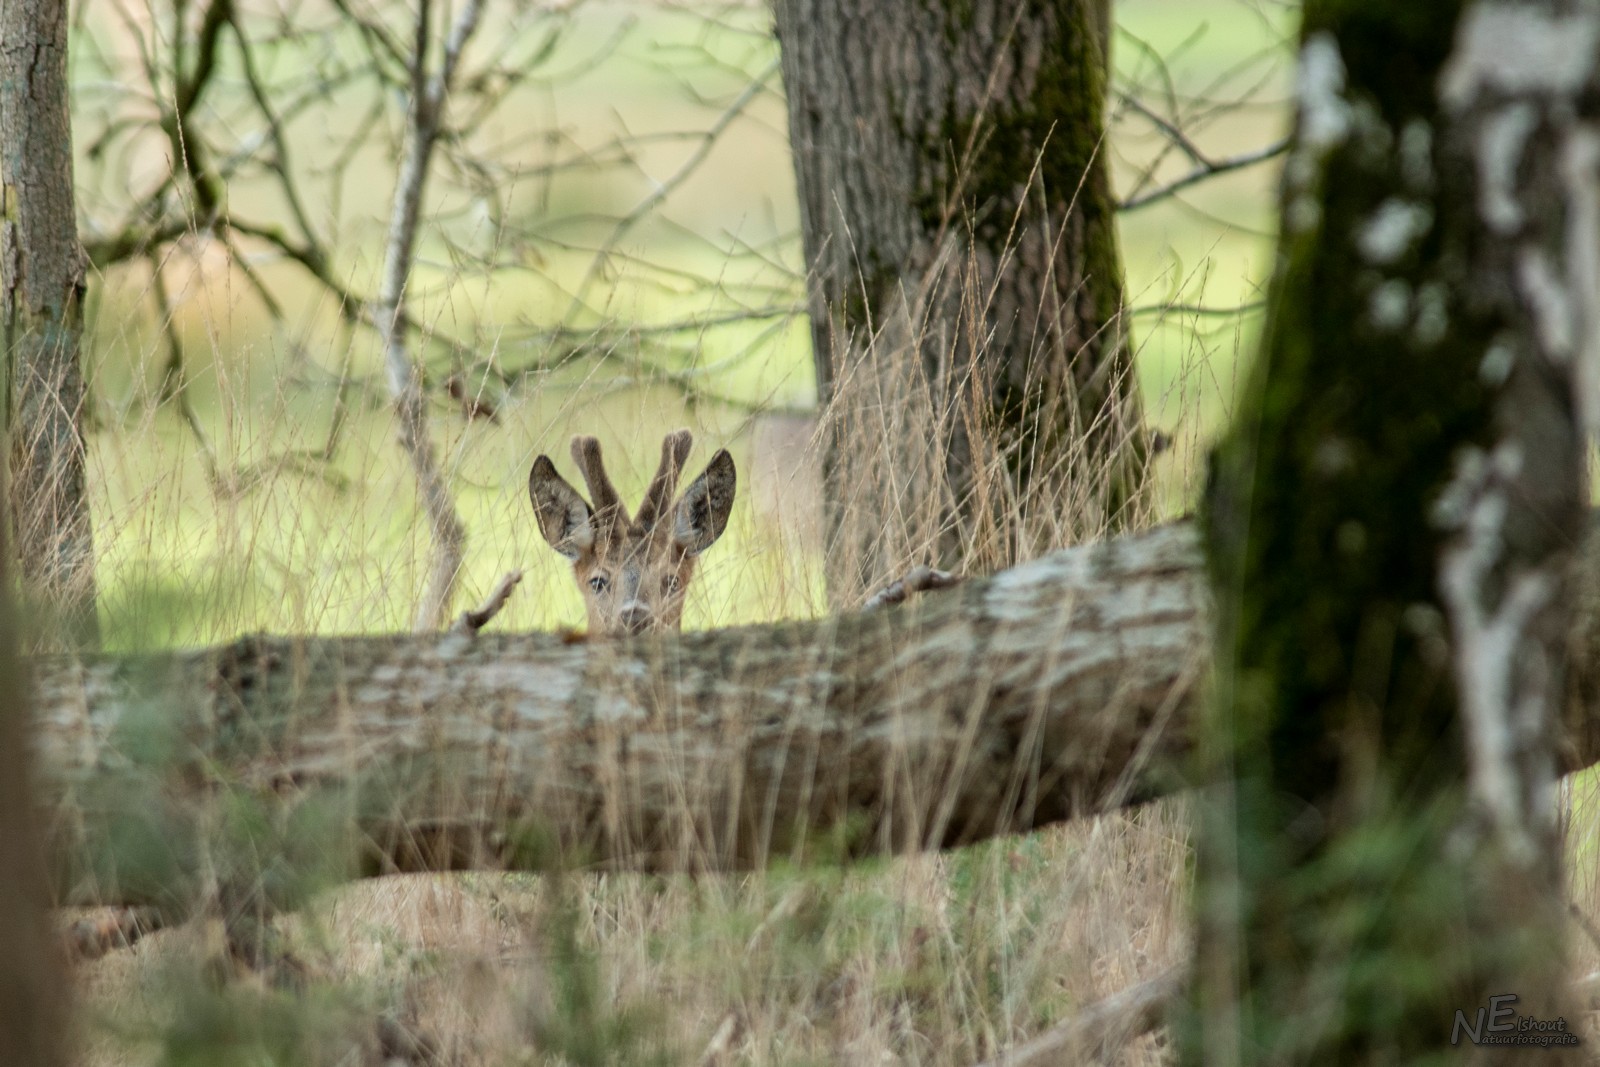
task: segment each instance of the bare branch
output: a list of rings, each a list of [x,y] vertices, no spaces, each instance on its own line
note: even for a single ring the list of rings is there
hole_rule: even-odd
[[[180,414],[195,440],[213,493],[219,492],[224,486],[215,450],[200,421],[189,394],[182,337],[174,318],[174,312],[166,286],[162,260],[152,253],[149,258],[151,274],[150,290],[158,325],[166,339],[168,354],[162,377],[159,395],[162,401],[175,400]]]
[[[1208,161],[1168,184],[1122,201],[1118,210],[1133,211],[1170,197],[1186,188],[1216,176],[1262,163],[1285,153],[1290,143],[1287,138],[1253,151],[1218,160]]]
[[[383,342],[388,383],[397,414],[399,441],[411,462],[432,530],[434,551],[428,587],[419,604],[413,624],[418,631],[437,629],[445,619],[464,552],[465,533],[428,433],[422,368],[411,358],[406,341],[404,301],[413,266],[423,190],[441,126],[441,117],[462,50],[477,26],[482,7],[482,0],[467,0],[450,31],[440,68],[430,79],[426,72],[429,8],[425,0],[417,16],[417,40],[412,72],[412,95],[407,149],[397,181],[380,291],[374,314]]]
[[[700,143],[680,167],[622,218],[616,224],[595,255],[577,287],[562,320],[563,326],[570,325],[575,315],[584,308],[588,291],[612,251],[633,227],[667,198],[698,169],[722,135],[729,127],[765,89],[768,82],[779,70],[780,61],[775,57],[750,82],[701,137]]]
[[[452,633],[476,634],[502,610],[510,595],[523,576],[522,570],[515,570],[503,576],[489,595],[478,608],[464,612],[458,618],[451,628]]]
[[[871,596],[864,604],[862,610],[870,611],[881,607],[903,603],[909,595],[922,592],[949,588],[959,583],[963,579],[956,575],[924,566],[914,568],[902,578],[891,583]]]
[[[1254,301],[1231,307],[1218,307],[1202,305],[1175,303],[1168,303],[1131,307],[1124,310],[1125,316],[1150,316],[1184,315],[1212,317],[1233,317],[1265,309],[1265,301]]]

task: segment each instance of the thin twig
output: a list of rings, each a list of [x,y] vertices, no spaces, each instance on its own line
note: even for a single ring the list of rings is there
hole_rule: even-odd
[[[160,328],[167,342],[168,354],[159,392],[161,401],[175,401],[181,417],[195,439],[213,494],[222,492],[224,485],[215,450],[201,423],[189,395],[183,344],[164,279],[163,265],[160,257],[152,253],[149,258],[151,270],[151,294]]]
[[[903,603],[909,594],[948,588],[960,583],[962,577],[924,566],[918,566],[909,571],[904,577],[889,584],[870,597],[863,606],[863,611],[870,611],[881,607]]]
[[[1213,317],[1233,317],[1260,310],[1265,307],[1265,300],[1251,302],[1229,307],[1188,304],[1153,304],[1126,308],[1122,314],[1128,316],[1173,315],[1187,315]]]
[[[423,192],[433,151],[439,137],[442,115],[461,52],[477,25],[482,8],[481,0],[467,0],[452,27],[438,71],[430,78],[426,72],[430,2],[422,0],[417,16],[407,150],[397,179],[380,292],[374,317],[383,339],[387,380],[397,415],[399,443],[410,459],[433,534],[434,549],[428,586],[414,616],[414,628],[420,631],[437,629],[444,621],[465,550],[466,535],[428,433],[423,371],[408,350],[404,300],[412,269]]]
[[[1123,201],[1119,206],[1120,211],[1132,211],[1167,198],[1188,187],[1216,176],[1262,163],[1286,152],[1290,143],[1287,138],[1250,152],[1218,160],[1208,161],[1170,183]]]
[[[677,170],[617,223],[596,253],[576,289],[562,321],[563,328],[569,326],[573,318],[584,306],[588,291],[615,247],[630,230],[669,196],[691,176],[705,160],[722,135],[761,93],[769,80],[779,70],[780,60],[774,57],[750,82],[728,107],[704,133],[698,146]]]

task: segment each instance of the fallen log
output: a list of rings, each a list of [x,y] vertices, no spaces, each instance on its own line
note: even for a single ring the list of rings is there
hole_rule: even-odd
[[[1110,809],[1181,789],[1195,695],[1208,658],[1205,580],[1195,531],[1183,523],[1106,543],[1075,548],[884,611],[658,638],[576,640],[548,634],[249,637],[214,649],[128,656],[42,657],[31,661],[44,808],[55,839],[63,900],[134,904],[190,899],[202,880],[258,879],[290,896],[309,869],[333,878],[411,870],[541,869],[553,864],[641,870],[732,870],[784,857],[836,859],[958,845]],[[1574,732],[1569,766],[1593,764],[1600,748],[1594,729]],[[1600,636],[1581,629],[1586,680]]]

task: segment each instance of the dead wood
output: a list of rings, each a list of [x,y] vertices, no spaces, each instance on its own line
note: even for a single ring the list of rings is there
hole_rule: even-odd
[[[203,865],[240,860],[292,870],[312,860],[335,878],[424,869],[540,869],[552,864],[659,870],[747,868],[784,855],[837,859],[967,843],[1134,803],[1183,787],[1191,717],[1209,655],[1206,584],[1195,530],[1185,524],[1073,549],[875,613],[718,631],[577,642],[551,634],[248,637],[215,649],[131,656],[43,657],[32,660],[43,788],[61,862],[57,884],[73,900],[137,904],[182,898]],[[1578,628],[1568,769],[1595,763],[1600,747],[1592,721],[1596,635]],[[221,811],[248,826],[247,845],[223,860],[210,851]]]

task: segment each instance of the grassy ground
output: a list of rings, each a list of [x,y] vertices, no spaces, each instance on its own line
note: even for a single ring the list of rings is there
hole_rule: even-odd
[[[1183,957],[1186,824],[1180,809],[1165,806],[1012,841],[849,869],[774,870],[744,878],[656,878],[633,876],[395,878],[339,889],[301,920],[297,945],[314,976],[312,997],[332,1019],[322,1033],[301,1037],[329,1063],[369,1026],[374,1006],[435,1038],[452,1063],[973,1063]],[[196,1010],[195,948],[201,933],[191,928],[161,935],[93,966],[84,977],[85,1002],[100,1023],[90,1044],[94,1063],[170,1056],[174,1031],[187,1026],[195,1044],[270,1035],[299,1027],[268,1010],[279,993],[233,990],[228,1012]],[[1157,1048],[1145,1042],[1123,1062],[1160,1062]]]
[[[89,1063],[267,1062],[355,1062],[376,1057],[373,1010],[434,1041],[450,1063],[973,1063],[1186,956],[1187,823],[1179,802],[975,848],[852,868],[778,869],[742,878],[621,876],[398,878],[337,889],[296,920],[293,938],[312,996],[248,985],[217,992],[196,973],[209,931],[199,925],[158,935],[79,971]],[[423,581],[429,546],[382,391],[372,338],[340,329],[329,302],[282,262],[258,265],[292,310],[290,327],[273,326],[241,276],[201,249],[185,249],[167,263],[196,411],[222,476],[213,482],[194,434],[155,393],[167,351],[143,264],[95,279],[91,347],[97,404],[91,456],[105,632],[113,649],[207,644],[253,630],[352,632],[404,629]],[[793,318],[680,334],[683,351],[663,354],[636,334],[613,341],[607,358],[525,375],[499,402],[499,422],[467,421],[441,401],[433,425],[470,536],[461,601],[472,601],[510,568],[529,573],[499,625],[516,629],[582,625],[581,601],[564,564],[538,537],[525,495],[527,469],[541,451],[570,473],[565,442],[575,432],[599,435],[625,498],[640,493],[665,430],[696,429],[695,470],[720,445],[734,451],[742,482],[728,536],[706,556],[685,614],[691,629],[820,612],[816,459],[807,418],[688,398],[672,384],[616,385],[647,358],[682,372],[710,367],[717,392],[759,407],[802,408],[815,402],[804,325]],[[1275,167],[1243,170],[1121,220],[1140,378],[1152,420],[1178,441],[1161,468],[1166,515],[1193,501],[1200,457],[1226,412],[1258,316],[1199,313],[1258,301],[1270,253]],[[768,93],[671,197],[667,219],[641,225],[603,270],[592,302],[609,322],[648,323],[716,313],[754,297],[798,304],[796,220],[781,101]],[[557,320],[590,265],[597,216],[626,215],[693,150],[667,141],[641,150],[637,168],[563,179],[521,178],[512,200],[527,223],[522,268],[488,277],[455,261],[430,237],[412,300],[424,323],[471,341],[483,366],[511,371],[552,351],[528,331]],[[592,4],[578,10],[565,48],[596,53],[628,19],[633,27],[605,62],[517,109],[518,121],[594,145],[617,133],[705,128],[739,77],[682,57],[698,47],[742,71],[760,70],[773,54],[764,8],[722,11],[738,32],[709,33],[701,13],[659,6]],[[1123,86],[1179,103],[1204,154],[1216,159],[1261,146],[1284,132],[1286,10],[1231,0],[1120,0],[1115,52]],[[355,165],[344,192],[340,273],[370,292],[393,168],[376,153]],[[1121,107],[1107,149],[1125,193],[1149,167],[1158,185],[1191,167],[1145,120]],[[1593,802],[1574,801],[1574,893],[1595,911]],[[296,130],[314,161],[341,135],[335,124]],[[85,178],[107,211],[129,178]],[[1234,97],[1259,84],[1251,106],[1213,112],[1205,101]],[[1147,1038],[1123,1062],[1163,1062],[1162,1049]],[[432,349],[429,372],[440,378],[459,361]],[[445,216],[464,205],[441,191],[429,209]],[[474,238],[471,211],[449,224]]]

